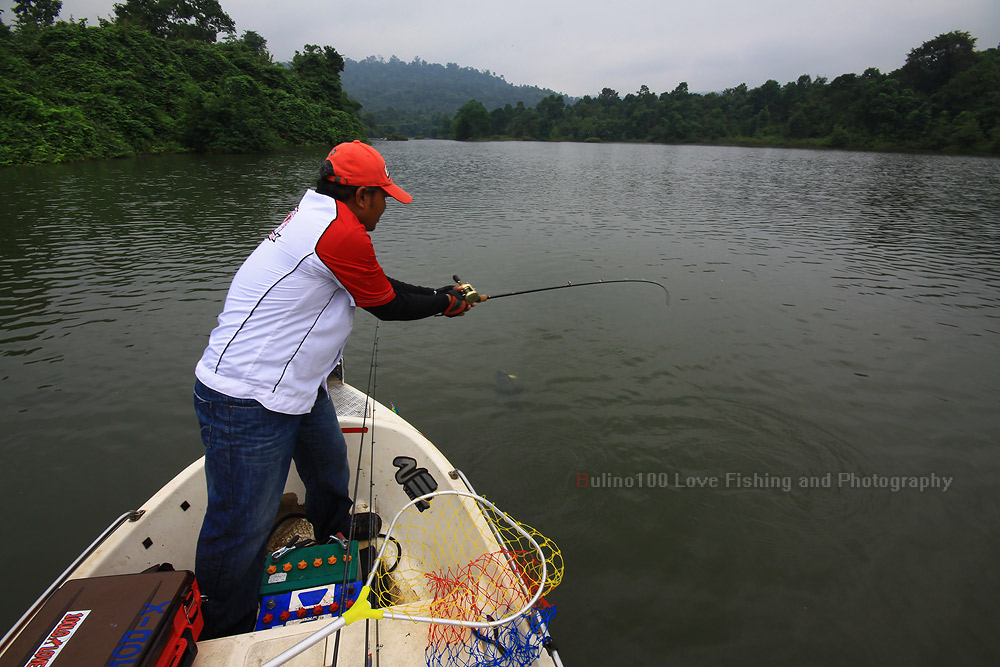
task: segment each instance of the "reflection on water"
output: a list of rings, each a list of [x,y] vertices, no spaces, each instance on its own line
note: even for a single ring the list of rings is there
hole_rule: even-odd
[[[654,285],[608,285],[519,296],[480,305],[464,319],[384,324],[379,331],[378,397],[394,404],[486,493],[560,542],[569,566],[554,631],[570,664],[663,659],[724,665],[752,655],[784,664],[831,662],[979,662],[996,653],[996,536],[999,415],[1000,161],[970,158],[728,148],[428,141],[380,144],[397,181],[415,196],[411,205],[392,204],[372,237],[387,273],[411,282],[440,285],[455,272],[487,294],[603,279],[638,278],[665,282],[673,296],[668,309]],[[189,401],[194,367],[238,264],[310,187],[325,149],[260,156],[167,156],[0,171],[5,239],[0,275],[0,408],[4,426],[2,487],[9,506],[27,507],[9,517],[9,533],[31,539],[58,526],[57,547],[8,554],[19,572],[0,619],[9,624],[106,522],[142,501],[201,452]],[[797,481],[856,477],[948,475],[955,480],[948,493],[842,486],[802,488]],[[579,488],[578,473],[718,480],[716,487]],[[348,378],[365,379],[375,330],[370,316],[360,314],[348,351]],[[494,389],[497,369],[516,374],[527,389],[509,397]],[[725,482],[763,477],[794,480],[789,490]],[[624,605],[644,613],[622,616],[609,610]]]

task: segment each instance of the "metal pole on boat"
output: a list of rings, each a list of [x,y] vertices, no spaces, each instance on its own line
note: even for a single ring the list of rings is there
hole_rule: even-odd
[[[61,586],[84,560],[88,557],[114,532],[127,521],[136,521],[143,516],[146,510],[132,510],[124,513],[113,522],[64,570],[42,594],[9,631],[0,640],[0,654],[7,648],[8,642],[14,638],[37,612],[57,588]]]

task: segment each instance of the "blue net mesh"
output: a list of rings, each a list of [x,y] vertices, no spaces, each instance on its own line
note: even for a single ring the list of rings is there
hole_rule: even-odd
[[[462,667],[466,666],[495,667],[526,667],[534,663],[540,654],[548,634],[547,627],[556,614],[556,607],[541,599],[531,612],[521,619],[492,629],[473,629],[461,627],[437,625],[430,628],[425,656],[428,667]]]

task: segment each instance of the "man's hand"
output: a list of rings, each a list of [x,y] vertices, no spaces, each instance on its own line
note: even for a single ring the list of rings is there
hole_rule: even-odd
[[[464,293],[456,289],[450,289],[445,293],[449,300],[449,304],[443,312],[444,316],[453,317],[462,316],[468,310],[472,308],[475,304],[471,304],[466,302]]]

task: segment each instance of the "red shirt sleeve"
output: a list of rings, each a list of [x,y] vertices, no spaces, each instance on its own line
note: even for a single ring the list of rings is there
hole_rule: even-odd
[[[395,292],[377,261],[370,237],[360,222],[344,205],[338,202],[338,216],[321,236],[316,246],[317,255],[351,294],[359,307],[370,307],[383,305],[395,299]]]

